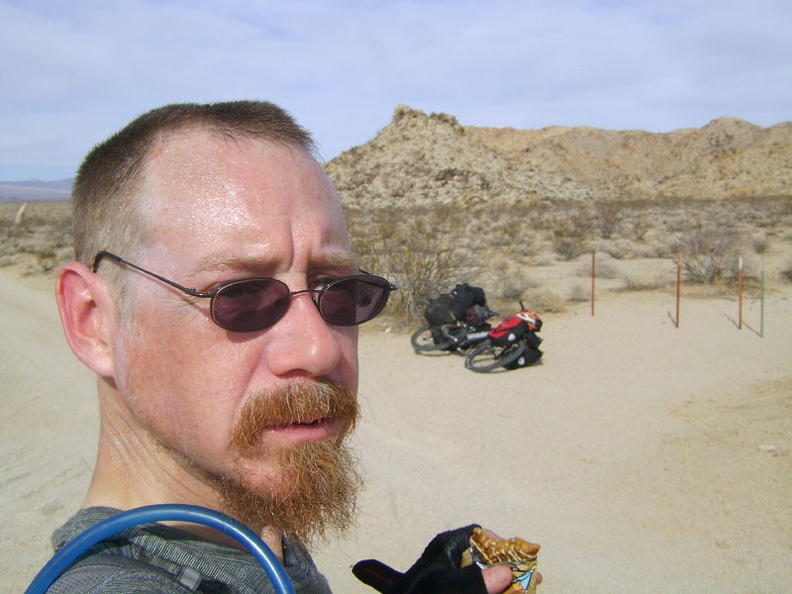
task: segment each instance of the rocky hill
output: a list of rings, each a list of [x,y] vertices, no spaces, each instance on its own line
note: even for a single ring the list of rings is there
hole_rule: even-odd
[[[589,201],[678,198],[714,199],[743,197],[792,195],[792,121],[765,128],[734,118],[717,118],[701,128],[659,133],[640,131],[613,131],[584,127],[551,127],[535,130],[462,126],[453,115],[425,113],[402,105],[395,108],[391,122],[370,142],[348,150],[325,165],[346,206],[364,209],[385,206],[426,206],[449,202],[460,206],[520,204],[537,200]]]

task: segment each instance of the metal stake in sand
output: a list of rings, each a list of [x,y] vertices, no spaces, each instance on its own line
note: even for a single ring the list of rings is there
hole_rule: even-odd
[[[743,323],[743,260],[742,256],[739,256],[738,261],[738,329],[741,330]]]
[[[761,261],[760,284],[760,337],[764,337],[764,299],[765,277],[764,261],[764,257],[762,255]]]
[[[592,251],[591,279],[591,312],[592,318],[595,314],[595,290],[596,268],[596,249]]]
[[[675,327],[679,329],[680,319],[680,306],[681,284],[682,255],[681,250],[677,255],[677,271],[676,294],[676,308]]]

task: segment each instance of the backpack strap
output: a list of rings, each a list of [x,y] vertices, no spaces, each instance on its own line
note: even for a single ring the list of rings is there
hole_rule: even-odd
[[[143,561],[113,554],[94,554],[77,562],[59,577],[47,591],[47,594],[71,594],[88,593],[104,591],[101,587],[104,583],[122,577],[126,579],[144,578],[149,581],[154,580],[167,588],[165,591],[176,593],[197,592],[201,582],[201,574],[193,568],[182,567],[174,574]]]

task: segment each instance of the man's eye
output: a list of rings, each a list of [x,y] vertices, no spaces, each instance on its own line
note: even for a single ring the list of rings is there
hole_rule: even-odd
[[[337,279],[336,278],[330,277],[324,277],[314,280],[311,284],[311,286],[316,289],[322,289],[330,283]]]
[[[235,299],[248,298],[251,294],[255,294],[261,292],[258,288],[251,284],[241,283],[236,283],[224,288],[222,292],[223,298],[228,299]]]

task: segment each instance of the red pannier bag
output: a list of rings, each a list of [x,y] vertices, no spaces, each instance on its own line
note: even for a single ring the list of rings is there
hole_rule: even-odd
[[[535,348],[531,343],[535,341],[542,342],[534,333],[541,330],[542,322],[540,318],[533,312],[527,311],[523,311],[509,317],[500,324],[489,331],[488,336],[492,343],[499,346],[503,346],[521,339],[525,338],[529,345]]]

